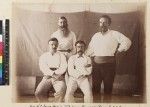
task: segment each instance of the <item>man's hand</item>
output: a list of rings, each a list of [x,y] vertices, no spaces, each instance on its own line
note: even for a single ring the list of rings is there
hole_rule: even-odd
[[[86,67],[91,67],[92,65],[91,64],[87,64],[87,65],[84,66]]]
[[[84,78],[89,76],[90,75],[83,74],[78,77],[79,78]]]
[[[54,73],[52,77],[56,79],[57,79],[62,75],[58,75]]]
[[[81,75],[77,78],[80,79],[86,77],[83,75]]]
[[[70,53],[71,51],[71,49],[68,49],[67,52]]]
[[[65,78],[61,75],[56,74],[54,73],[52,77],[56,79],[54,80],[61,80]]]
[[[47,79],[51,79],[52,77],[53,76],[44,75],[44,78]]]

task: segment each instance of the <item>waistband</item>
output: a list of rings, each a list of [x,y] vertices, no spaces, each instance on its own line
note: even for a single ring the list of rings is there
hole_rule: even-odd
[[[55,79],[55,77],[47,75],[44,75],[43,78],[48,79]],[[65,78],[65,77],[64,73],[63,75],[59,76],[60,77],[56,79],[59,79],[61,78],[61,80]]]
[[[68,49],[64,50],[57,50],[61,52],[66,52],[70,53],[71,51],[71,49]]]
[[[50,67],[49,69],[53,71],[57,70],[59,68]]]
[[[102,63],[114,63],[115,61],[115,56],[95,56],[93,60],[94,60],[94,62],[99,64]]]

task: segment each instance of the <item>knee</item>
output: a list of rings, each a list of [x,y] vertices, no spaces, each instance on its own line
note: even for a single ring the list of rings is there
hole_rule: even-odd
[[[66,91],[66,87],[64,86],[60,87],[57,91],[56,89],[56,94],[55,92],[54,96],[65,96]]]
[[[66,92],[66,85],[64,85],[61,87],[60,88],[58,91],[60,93],[65,94]]]

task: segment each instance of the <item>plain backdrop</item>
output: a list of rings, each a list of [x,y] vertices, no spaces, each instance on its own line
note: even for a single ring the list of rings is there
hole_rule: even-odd
[[[13,10],[13,30],[15,31],[14,35],[14,39],[16,44],[15,48],[16,50],[16,62],[15,69],[16,67],[17,85],[17,90],[19,94],[25,94],[23,95],[33,94],[36,86],[37,77],[42,76],[42,72],[39,69],[38,61],[40,56],[47,51],[48,46],[47,42],[49,39],[51,34],[57,30],[57,25],[58,17],[64,16],[68,19],[69,29],[76,33],[77,40],[84,40],[88,46],[92,36],[99,31],[99,27],[98,23],[100,16],[105,14],[109,15],[112,19],[112,23],[110,29],[116,30],[122,33],[129,38],[132,42],[132,46],[127,52],[123,53],[117,54],[116,59],[117,57],[117,71],[116,69],[117,74],[115,80],[113,93],[116,94],[135,95],[133,94],[143,95],[144,85],[144,64],[145,56],[143,48],[145,43],[144,40],[145,37],[143,25],[144,21],[144,17],[143,13],[139,11],[135,11],[122,13],[105,13],[96,11],[96,12],[89,11],[69,12],[60,12],[60,13],[44,11],[36,11],[33,9],[27,9],[27,7],[23,5],[19,7],[14,5]],[[33,7],[36,7],[35,3]],[[32,6],[30,3],[29,7]]]

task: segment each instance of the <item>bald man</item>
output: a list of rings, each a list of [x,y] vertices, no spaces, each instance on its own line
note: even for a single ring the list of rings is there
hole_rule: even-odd
[[[60,18],[59,16],[58,23],[58,30],[51,35],[51,38],[57,38],[57,39],[59,43],[58,48],[57,50],[65,55],[67,59],[68,60],[70,56],[73,56],[71,55],[75,54],[76,51],[75,46],[76,40],[76,36],[74,32],[70,30],[69,30],[68,26],[68,22],[66,17],[62,16]],[[68,71],[67,73],[66,71],[65,78],[66,84],[68,80]]]
[[[63,17],[59,17],[58,22],[58,30],[51,35],[51,37],[53,37],[57,38],[58,42],[59,40],[58,51],[59,51],[64,54],[67,58],[67,59],[72,55],[75,53],[75,47],[76,37],[75,33],[69,30],[68,26],[68,22],[66,18],[67,17],[61,16]]]

